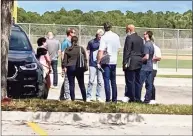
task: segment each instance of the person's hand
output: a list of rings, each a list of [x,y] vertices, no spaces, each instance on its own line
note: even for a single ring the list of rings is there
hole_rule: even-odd
[[[156,62],[157,61],[155,57],[153,57],[152,60],[154,62]]]
[[[64,77],[64,71],[62,69],[61,77]]]
[[[66,73],[67,71],[66,67],[65,69],[64,67],[63,72]]]
[[[67,69],[65,68],[63,69],[62,70],[61,76],[64,77],[64,75],[67,71]]]
[[[126,66],[124,65],[122,65],[122,70],[125,71],[126,70]]]
[[[99,64],[97,64],[97,68],[100,69],[101,67],[101,65]]]
[[[50,67],[49,71],[49,75],[52,71],[52,70]]]

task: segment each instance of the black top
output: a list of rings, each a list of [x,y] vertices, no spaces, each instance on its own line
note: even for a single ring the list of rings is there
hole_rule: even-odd
[[[69,66],[76,66],[77,60],[79,58],[80,52],[80,48],[81,50],[81,51],[84,56],[84,60],[87,65],[87,60],[86,53],[83,47],[81,46],[70,46],[72,47],[68,47],[65,51],[64,58],[62,64],[62,68]]]
[[[137,35],[137,33],[133,33],[133,34],[127,36],[125,41],[123,57],[123,65],[127,64],[127,63],[130,57],[131,61],[130,59],[130,65],[128,69],[130,70],[134,70],[138,69],[142,67],[142,60],[144,47],[143,40],[140,36]]]

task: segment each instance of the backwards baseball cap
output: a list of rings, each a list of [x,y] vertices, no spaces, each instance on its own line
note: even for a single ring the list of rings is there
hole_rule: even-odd
[[[97,34],[103,35],[104,33],[103,29],[98,29],[96,33]]]

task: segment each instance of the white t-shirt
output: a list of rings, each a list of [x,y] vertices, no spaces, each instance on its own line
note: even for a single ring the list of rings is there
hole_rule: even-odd
[[[115,33],[111,31],[107,31],[109,32],[105,32],[105,33],[101,38],[100,43],[99,50],[105,51],[109,54],[107,55],[110,55],[110,60],[109,64],[117,64],[117,56],[119,48],[121,48],[120,40],[119,36]]]
[[[161,51],[159,47],[153,43],[154,49],[154,56],[161,58]],[[157,62],[153,62],[153,69],[156,70],[158,69],[158,62],[156,61]]]

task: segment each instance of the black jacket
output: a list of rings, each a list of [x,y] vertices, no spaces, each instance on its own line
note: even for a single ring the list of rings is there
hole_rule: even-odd
[[[133,34],[127,36],[125,42],[123,53],[123,65],[124,67],[127,63],[130,57],[130,65],[128,69],[130,70],[134,70],[138,69],[142,67],[142,60],[144,47],[143,40],[140,36],[137,35],[137,33],[133,33]]]

